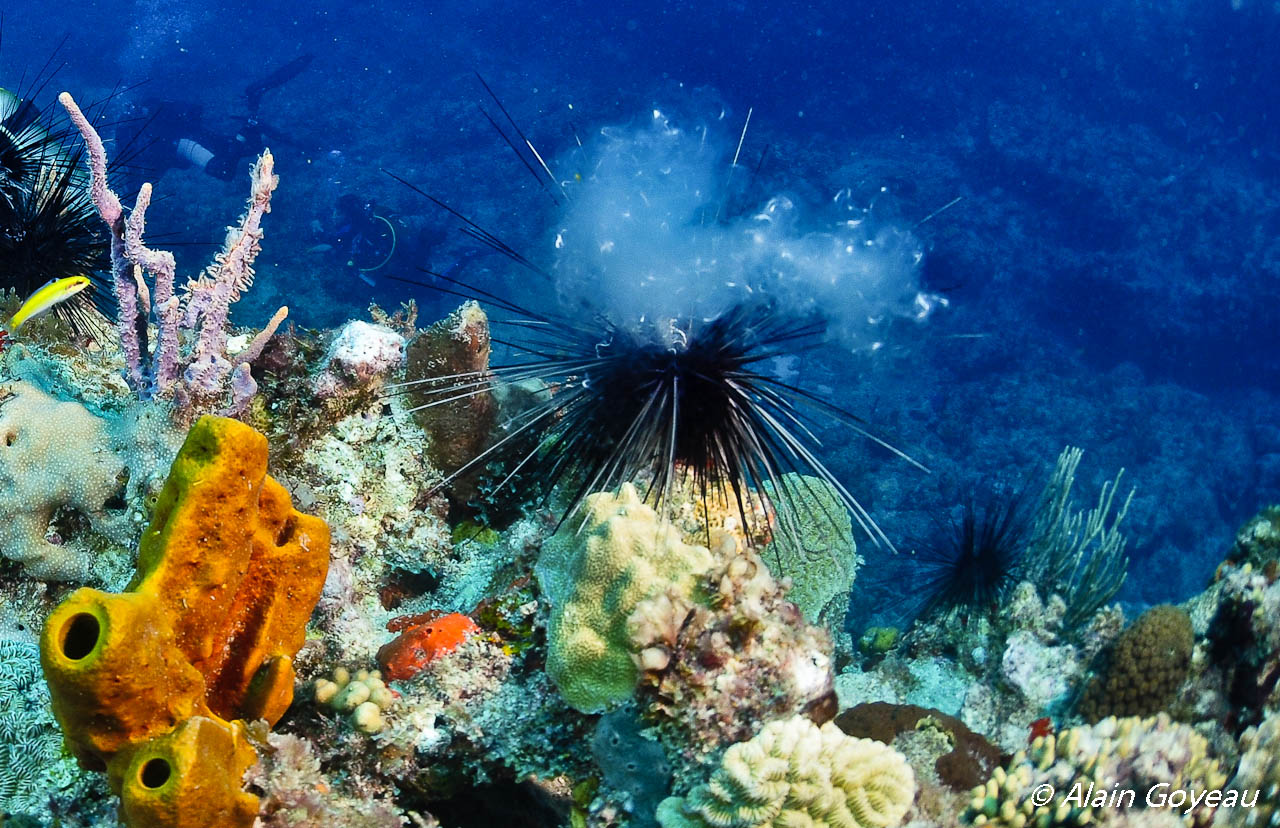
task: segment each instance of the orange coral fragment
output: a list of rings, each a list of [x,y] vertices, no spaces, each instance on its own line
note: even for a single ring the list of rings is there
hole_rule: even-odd
[[[453,652],[471,635],[480,632],[479,628],[468,615],[457,613],[442,615],[435,612],[428,612],[414,616],[404,616],[391,620],[387,626],[389,631],[402,631],[400,635],[378,650],[378,660],[388,680],[403,680],[411,678],[441,656]]]

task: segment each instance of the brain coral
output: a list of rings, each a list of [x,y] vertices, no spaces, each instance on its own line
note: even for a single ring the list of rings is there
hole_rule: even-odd
[[[837,625],[842,625],[847,604],[833,604],[838,598],[847,596],[853,584],[859,562],[849,514],[834,487],[819,478],[788,473],[781,476],[777,485],[770,482],[763,484],[772,503],[784,505],[779,508],[772,542],[762,556],[779,577],[788,576],[793,582],[787,598],[799,607],[810,622],[817,622],[825,610]]]
[[[1082,698],[1080,711],[1087,721],[1097,721],[1107,716],[1147,716],[1155,714],[1167,706],[1187,676],[1194,640],[1191,621],[1185,610],[1169,605],[1160,605],[1152,608],[1139,617],[1118,639],[1112,650],[1109,665],[1104,674],[1093,680]]]
[[[900,823],[911,805],[917,789],[913,772],[901,754],[879,742],[847,736],[831,722],[819,727],[800,715],[787,720],[771,722],[753,739],[730,746],[709,782],[692,790],[687,797],[669,797],[660,804],[657,815],[662,828],[788,828],[795,826],[854,828],[888,828]]]
[[[28,576],[44,580],[83,580],[89,572],[89,553],[77,544],[52,542],[46,537],[55,512],[67,506],[81,513],[94,528],[109,535],[117,535],[127,527],[124,511],[113,513],[104,506],[124,486],[125,464],[111,449],[106,422],[77,403],[55,399],[28,382],[10,384],[0,394],[0,554],[25,566]]]
[[[568,703],[583,712],[596,712],[630,698],[635,688],[639,672],[632,659],[627,621],[639,602],[671,586],[687,597],[692,594],[697,576],[711,567],[711,554],[705,547],[683,544],[678,529],[660,520],[654,510],[643,503],[633,485],[624,483],[618,494],[600,493],[588,496],[584,503],[585,523],[573,519],[545,542],[535,570],[540,586],[552,605],[548,631],[548,655],[546,669]]]

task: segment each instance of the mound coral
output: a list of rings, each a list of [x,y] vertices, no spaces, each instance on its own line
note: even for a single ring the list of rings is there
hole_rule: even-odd
[[[414,616],[399,617],[387,623],[387,630],[401,634],[378,650],[378,660],[388,680],[405,680],[411,678],[440,656],[454,651],[470,636],[480,631],[471,618],[460,613],[442,614],[434,611]]]
[[[86,517],[94,528],[115,536],[130,528],[123,509],[112,511],[105,504],[123,489],[126,476],[125,463],[111,448],[107,422],[92,414],[79,403],[54,399],[31,383],[21,382],[7,386],[0,398],[0,554],[25,566],[28,576],[45,580],[81,580],[89,573],[89,551],[76,544],[51,542],[48,538],[51,520],[58,510],[68,506]]]
[[[628,619],[641,601],[670,588],[687,598],[693,595],[696,578],[712,565],[708,549],[683,543],[678,528],[660,520],[656,512],[642,501],[633,485],[626,483],[617,494],[597,493],[585,498],[583,524],[579,530],[576,518],[545,542],[535,570],[540,586],[552,606],[548,629],[548,655],[546,669],[568,703],[583,712],[595,712],[624,701],[633,694],[639,673],[631,656],[632,644],[628,631]]]
[[[731,746],[709,782],[692,790],[687,797],[669,797],[660,804],[657,815],[662,828],[784,828],[788,826],[831,826],[835,828],[889,828],[900,823],[910,807],[916,792],[915,776],[903,756],[880,742],[847,736],[831,723],[818,727],[801,716],[769,724],[754,739]]]
[[[238,720],[278,720],[292,700],[294,676],[292,657],[303,642],[306,623],[320,592],[328,566],[329,532],[324,522],[293,510],[288,493],[266,474],[267,446],[264,436],[234,420],[204,417],[194,425],[176,459],[140,545],[137,572],[128,592],[115,594],[79,589],[50,614],[41,637],[41,661],[52,695],[53,710],[64,731],[67,747],[88,769],[106,769],[111,787],[120,794],[123,819],[131,826],[251,826],[257,811],[257,799],[241,790],[241,778],[255,757]]]
[[[968,791],[988,777],[1002,760],[1002,752],[979,734],[975,733],[961,721],[940,711],[913,705],[874,702],[860,704],[841,713],[833,722],[846,734],[890,744],[902,734],[931,728],[942,733],[952,748],[936,758],[934,767],[941,782],[958,791]]]
[[[1150,716],[1166,708],[1187,676],[1194,640],[1191,619],[1184,610],[1170,605],[1161,605],[1148,610],[1124,631],[1113,647],[1106,672],[1091,682],[1081,701],[1080,712],[1088,721],[1095,722],[1107,716]]]
[[[1017,753],[1009,764],[996,770],[986,784],[975,787],[963,819],[971,825],[1009,828],[1065,826],[1069,828],[1123,819],[1130,809],[1146,807],[1145,796],[1139,795],[1123,808],[1093,799],[1094,791],[1130,790],[1144,793],[1164,784],[1168,790],[1193,788],[1200,790],[1221,788],[1227,779],[1216,760],[1210,756],[1207,740],[1188,726],[1172,722],[1165,713],[1151,718],[1108,718],[1098,723],[1036,738],[1027,751]],[[1185,815],[1186,826],[1206,826],[1213,819],[1214,807],[1203,802]],[[1053,797],[1043,804],[1033,801],[1033,794],[1046,784]]]

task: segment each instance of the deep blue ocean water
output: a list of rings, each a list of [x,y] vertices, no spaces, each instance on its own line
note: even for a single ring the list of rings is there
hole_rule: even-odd
[[[535,259],[547,255],[557,208],[484,119],[480,107],[495,108],[474,74],[483,74],[542,155],[555,160],[606,125],[639,123],[656,107],[720,122],[732,142],[750,111],[738,208],[748,212],[778,192],[820,206],[842,191],[917,237],[926,255],[918,273],[923,289],[949,300],[925,322],[895,324],[878,351],[850,354],[835,343],[792,364],[798,381],[854,411],[933,471],[925,476],[871,446],[831,430],[825,459],[903,547],[955,507],[957,490],[980,479],[1039,486],[1064,444],[1085,448],[1077,494],[1083,507],[1120,468],[1137,492],[1126,524],[1133,564],[1122,598],[1140,603],[1184,598],[1204,585],[1243,520],[1280,497],[1280,10],[1270,2],[771,3],[311,3],[116,1],[6,4],[0,66],[11,89],[48,61],[62,65],[42,97],[67,89],[83,102],[106,98],[103,131],[159,130],[171,113],[183,111],[192,136],[229,140],[246,127],[246,88],[304,54],[314,57],[298,75],[262,95],[258,118],[281,177],[254,289],[236,311],[239,322],[258,325],[282,301],[300,324],[324,326],[414,297],[426,322],[451,310],[457,299],[391,280],[425,266],[516,293],[532,290],[506,263],[458,231],[458,222],[386,174],[390,170],[446,201]],[[246,181],[172,168],[159,177],[150,238],[172,241],[184,271],[195,274],[242,206]],[[369,285],[345,266],[335,206],[348,194],[401,227],[392,262],[366,250]],[[135,113],[151,100],[166,102],[154,123]],[[141,157],[135,175],[160,172]],[[896,564],[866,551],[872,568]]]

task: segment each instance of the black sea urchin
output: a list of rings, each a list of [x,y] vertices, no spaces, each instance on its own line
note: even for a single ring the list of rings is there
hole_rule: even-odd
[[[0,289],[12,290],[24,299],[48,281],[73,276],[88,276],[91,286],[71,300],[55,307],[53,312],[79,333],[95,330],[103,322],[98,310],[111,302],[110,289],[103,276],[109,266],[109,242],[89,196],[87,175],[81,162],[79,143],[68,129],[55,127],[49,112],[34,105],[33,98],[51,75],[47,66],[37,76],[36,87],[16,93],[0,89]]]
[[[898,313],[905,294],[919,295],[908,277],[919,253],[868,231],[872,223],[838,210],[837,222],[804,233],[790,199],[770,199],[757,216],[726,214],[746,123],[732,159],[705,123],[687,132],[657,109],[635,129],[605,130],[568,155],[565,174],[557,177],[487,84],[483,84],[513,133],[485,112],[486,120],[560,208],[551,265],[544,268],[457,210],[392,173],[394,177],[462,222],[465,234],[507,257],[540,280],[538,294],[557,293],[565,309],[556,313],[535,311],[449,275],[433,274],[432,289],[479,301],[503,313],[492,324],[514,326],[516,335],[491,341],[508,346],[516,356],[485,371],[470,363],[449,376],[412,378],[398,390],[413,394],[418,407],[455,405],[489,390],[494,379],[510,384],[541,379],[549,388],[520,412],[505,411],[504,432],[449,478],[487,471],[489,493],[518,490],[546,497],[555,489],[566,494],[565,519],[573,515],[587,495],[633,481],[643,484],[651,504],[670,499],[676,488],[692,492],[707,506],[736,508],[748,529],[767,530],[749,518],[768,506],[785,512],[809,501],[804,474],[823,480],[876,544],[893,547],[862,505],[822,462],[814,415],[833,419],[904,457],[868,433],[862,420],[801,385],[781,378],[765,363],[821,345],[829,319],[842,319],[841,333]]]
[[[979,611],[996,604],[1005,597],[1022,576],[1029,522],[1020,495],[1001,497],[993,494],[979,507],[972,492],[963,502],[961,518],[942,530],[941,536],[918,552],[918,570],[916,587],[923,600],[919,617],[950,617],[958,613]]]
[[[762,484],[769,480],[785,502],[795,501],[787,471],[817,476],[832,486],[868,535],[878,543],[892,546],[864,508],[821,461],[810,415],[828,415],[900,456],[904,455],[867,431],[862,420],[809,391],[763,372],[761,362],[807,349],[820,342],[825,326],[817,319],[798,320],[780,313],[769,303],[741,303],[707,320],[666,320],[637,327],[618,325],[601,316],[587,322],[528,310],[439,274],[432,275],[456,287],[445,291],[478,298],[519,318],[508,321],[523,333],[516,340],[499,340],[523,356],[490,367],[490,372],[411,380],[398,388],[415,390],[429,407],[488,392],[494,379],[509,383],[540,379],[554,390],[506,424],[505,434],[449,478],[496,459],[502,470],[496,488],[501,489],[517,476],[536,481],[547,492],[564,481],[570,494],[565,517],[572,515],[587,495],[636,480],[649,480],[648,499],[656,504],[668,496],[680,477],[687,474],[703,500],[732,498],[745,521],[752,498],[770,499]]]

